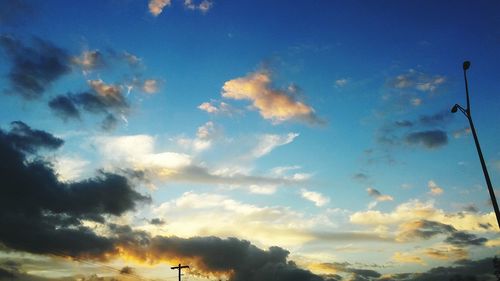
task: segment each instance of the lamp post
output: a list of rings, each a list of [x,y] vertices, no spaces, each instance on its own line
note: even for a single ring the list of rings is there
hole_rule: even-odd
[[[471,114],[470,105],[468,86],[467,75],[466,76],[467,71],[471,65],[469,61],[465,61],[463,64],[464,78],[465,82],[466,98],[467,106],[465,109],[457,103],[452,107],[451,112],[456,113],[459,109],[463,114],[468,119],[471,131],[472,132],[476,147],[480,161],[490,196],[492,202],[496,217],[499,228],[500,228],[500,213],[498,205],[496,198],[487,169],[480,146],[476,131],[473,122]]]

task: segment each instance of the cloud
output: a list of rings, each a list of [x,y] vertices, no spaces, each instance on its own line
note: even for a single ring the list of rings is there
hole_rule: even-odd
[[[452,232],[450,236],[446,238],[445,242],[456,246],[481,246],[485,244],[488,240],[488,239],[481,237],[478,238],[476,235],[464,232]]]
[[[329,203],[330,199],[322,194],[317,192],[306,190],[308,189],[301,189],[301,195],[303,198],[312,202],[318,207],[321,207]]]
[[[109,107],[124,108],[128,107],[127,103],[125,100],[119,85],[106,84],[100,79],[96,80],[89,80],[87,81],[89,85],[97,94],[103,103]]]
[[[430,130],[426,131],[422,131],[410,133],[406,135],[405,139],[405,143],[409,145],[420,145],[424,147],[430,149],[434,149],[446,145],[448,142],[448,138],[446,132],[439,130]]]
[[[450,225],[438,222],[423,219],[419,220],[407,222],[404,223],[399,226],[397,240],[402,242],[406,241],[410,241],[422,239],[428,239],[433,237],[439,234],[446,234],[455,233],[456,229]]]
[[[95,257],[114,250],[113,243],[111,239],[98,235],[91,229],[82,224],[82,220],[88,220],[98,222],[104,222],[104,216],[118,216],[135,208],[138,203],[150,201],[148,197],[141,195],[132,188],[126,178],[115,174],[101,172],[94,178],[66,183],[59,181],[56,174],[51,166],[40,158],[33,158],[33,154],[42,148],[49,149],[56,149],[62,145],[63,141],[46,132],[32,129],[24,123],[18,121],[12,123],[12,129],[8,132],[0,131],[0,157],[9,165],[4,165],[0,171],[3,187],[0,191],[0,243],[11,249],[43,254],[58,253],[62,252],[70,256],[80,256]]]
[[[224,102],[218,102],[218,105],[216,101],[212,101],[210,102],[204,102],[198,106],[198,110],[199,109],[206,112],[210,114],[223,115],[233,116],[233,115],[242,113],[241,112],[241,111],[236,109],[230,105]]]
[[[415,264],[426,265],[426,264],[423,259],[419,256],[406,253],[399,252],[395,252],[392,257],[391,259],[396,262],[401,263],[413,263]]]
[[[159,90],[159,81],[154,79],[146,79],[143,84],[142,89],[142,91],[148,94],[153,94],[158,92]]]
[[[412,120],[404,119],[400,119],[393,121],[386,121],[376,132],[376,139],[379,144],[390,147],[396,147],[401,145],[422,147],[428,149],[433,149],[444,146],[448,143],[448,137],[446,132],[443,128],[447,126],[450,120],[451,114],[447,111],[440,111],[436,113],[428,115],[420,115],[419,117]]]
[[[121,86],[104,83],[101,79],[96,80],[89,80],[87,81],[92,90],[75,94],[71,93],[56,96],[48,102],[50,108],[55,114],[64,120],[75,119],[79,119],[81,115],[81,110],[94,114],[100,114],[104,115],[101,126],[102,129],[108,131],[114,129],[117,125],[119,121],[116,115],[125,116],[129,113],[130,106],[125,97],[122,91]]]
[[[471,129],[468,127],[466,127],[461,129],[455,130],[452,133],[453,137],[457,139],[458,138],[465,137],[463,136],[470,135],[471,133]]]
[[[445,111],[440,111],[436,113],[429,115],[422,115],[419,117],[419,121],[421,125],[426,126],[437,126],[448,123],[452,118],[452,114],[447,110]]]
[[[150,13],[155,17],[162,13],[163,9],[171,5],[171,0],[150,0],[148,6]]]
[[[188,138],[181,138],[177,139],[177,143],[183,147],[187,149],[191,150],[195,152],[200,152],[209,149],[213,144],[214,140],[220,137],[221,133],[221,129],[217,126],[211,121],[210,121],[199,127],[197,131],[196,138],[192,139]]]
[[[428,188],[430,189],[429,193],[432,195],[437,196],[435,195],[440,195],[445,191],[440,187],[438,186],[435,181],[431,180],[428,183]]]
[[[8,92],[12,94],[19,95],[26,99],[33,99],[40,98],[46,90],[54,82],[64,75],[70,72],[71,70],[69,57],[64,50],[55,46],[49,42],[35,37],[31,46],[27,46],[15,38],[10,36],[0,35],[0,45],[4,50],[12,65],[9,71],[8,78],[11,86]]]
[[[329,244],[333,241],[386,241],[387,239],[370,232],[336,232],[324,231],[328,228],[335,227],[335,223],[327,216],[323,214],[313,215],[296,211],[284,206],[262,206],[246,203],[221,194],[207,193],[198,193],[191,191],[183,194],[178,198],[165,202],[155,208],[152,213],[156,217],[169,217],[168,226],[164,231],[183,237],[190,237],[200,235],[213,235],[223,237],[238,237],[251,240],[261,245],[281,245],[289,247],[294,247],[310,241],[325,241]]]
[[[411,68],[407,73],[401,74],[390,80],[389,79],[388,85],[396,89],[412,89],[417,90],[423,92],[436,92],[446,81],[446,77],[438,75],[431,76],[427,74],[417,71]]]
[[[448,213],[441,209],[435,208],[432,201],[428,202],[422,202],[418,200],[412,200],[399,205],[393,210],[389,212],[383,212],[376,210],[360,211],[353,213],[350,217],[350,221],[355,224],[378,226],[381,225],[396,225],[412,221],[425,220],[432,221],[453,226],[457,230],[464,231],[484,232],[488,230],[480,226],[490,224],[495,226],[496,220],[493,212],[483,214],[479,213]]]
[[[59,95],[50,100],[48,104],[50,109],[57,115],[65,121],[69,119],[80,119],[80,113],[78,109],[75,104],[69,96]]]
[[[222,96],[226,98],[238,100],[248,100],[252,102],[253,107],[257,109],[262,117],[275,123],[280,123],[285,121],[294,120],[303,121],[312,124],[318,124],[322,123],[315,115],[313,108],[298,100],[294,96],[294,91],[288,91],[271,88],[271,79],[270,74],[264,71],[259,72],[251,73],[244,77],[237,78],[226,82],[223,87]]]
[[[380,273],[374,270],[354,268],[352,264],[346,262],[329,262],[325,263],[313,263],[307,267],[316,272],[320,272],[326,275],[324,278],[331,281],[332,275],[335,276],[332,280],[379,280],[377,278],[381,277]],[[338,274],[347,275],[348,279],[344,279]]]
[[[266,134],[259,137],[257,146],[252,150],[251,155],[256,158],[259,158],[269,153],[277,147],[285,145],[293,142],[295,138],[300,135],[296,133],[289,133],[286,135],[282,135]]]
[[[209,277],[214,276],[219,278],[224,276],[232,281],[246,281],[261,280],[271,276],[279,280],[300,281],[323,281],[321,277],[303,269],[298,268],[293,262],[287,260],[289,252],[279,247],[271,247],[267,250],[260,249],[247,241],[234,238],[223,239],[216,237],[195,237],[186,239],[175,237],[165,237],[155,236],[141,244],[136,243],[133,247],[127,246],[123,250],[126,254],[148,263],[157,263],[174,259],[180,257],[194,268],[199,275]]]
[[[340,78],[342,79],[338,79],[335,81],[335,85],[338,89],[339,88],[345,87],[348,83],[348,79],[344,78]]]
[[[467,259],[469,256],[468,251],[464,249],[451,246],[441,246],[443,247],[433,248],[428,248],[424,250],[423,254],[430,258],[434,259],[443,260],[460,260]]]
[[[9,133],[5,135],[1,130],[0,132],[5,140],[7,142],[13,147],[17,150],[21,152],[25,152],[34,153],[42,148],[51,150],[59,148],[63,144],[63,140],[56,137],[44,131],[33,129],[26,124],[20,121],[11,122],[11,129]]]
[[[63,182],[67,182],[71,181],[80,180],[90,162],[81,158],[77,156],[62,156],[57,158],[53,164],[53,168],[56,174],[59,181]]]
[[[287,184],[291,185],[304,183],[305,178],[298,178],[282,176],[256,176],[239,171],[228,173],[222,168],[214,167],[210,169],[202,163],[197,163],[191,155],[170,151],[164,151],[156,152],[155,145],[155,138],[148,135],[132,135],[132,136],[98,137],[92,140],[107,167],[118,167],[141,173],[141,179],[152,181],[173,182],[200,183],[214,185],[224,185],[233,187],[267,186],[267,187]],[[202,129],[198,136],[204,136],[205,132]]]
[[[370,177],[367,174],[363,173],[359,172],[361,173],[357,173],[352,176],[352,178],[360,182],[364,182],[368,181]]]
[[[393,197],[389,195],[384,195],[382,194],[377,190],[371,187],[366,189],[367,192],[370,196],[374,197],[375,200],[379,202],[389,201],[393,201]]]
[[[188,9],[194,10],[198,10],[204,13],[208,12],[209,8],[210,10],[213,5],[213,1],[203,0],[197,5],[194,2],[193,4],[193,0],[184,0],[184,6]]]
[[[98,50],[95,50],[91,51],[83,51],[81,55],[77,57],[73,57],[71,60],[72,63],[81,67],[84,71],[88,71],[96,69],[102,68],[107,65],[106,64],[103,54]]]

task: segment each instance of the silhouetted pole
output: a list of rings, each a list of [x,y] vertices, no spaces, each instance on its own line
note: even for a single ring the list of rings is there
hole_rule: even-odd
[[[174,269],[178,269],[178,280],[181,281],[181,270],[184,268],[188,268],[190,267],[186,265],[182,266],[181,265],[180,263],[179,265],[175,267],[171,267],[171,269],[176,270]]]
[[[466,60],[463,64],[464,78],[465,82],[466,96],[467,106],[465,110],[460,104],[456,104],[452,107],[451,112],[454,113],[459,109],[469,121],[470,127],[475,143],[480,161],[486,182],[495,213],[498,225],[500,229],[500,213],[498,205],[494,191],[491,182],[489,175],[484,159],[480,146],[476,131],[473,122],[471,114],[470,105],[467,76],[466,72],[470,66],[470,62]]]

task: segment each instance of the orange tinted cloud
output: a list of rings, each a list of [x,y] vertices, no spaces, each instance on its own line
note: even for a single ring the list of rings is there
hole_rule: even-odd
[[[257,109],[262,117],[277,123],[290,120],[298,120],[313,124],[322,122],[315,116],[314,109],[310,106],[301,101],[298,101],[294,96],[296,89],[293,87],[287,90],[283,90],[272,88],[271,84],[272,82],[269,73],[265,71],[259,71],[257,72],[248,74],[247,76],[238,78],[225,82],[222,94],[223,97],[237,100],[248,100],[252,102],[253,107]]]

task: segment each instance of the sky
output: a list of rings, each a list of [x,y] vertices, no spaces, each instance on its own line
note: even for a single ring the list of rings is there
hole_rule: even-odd
[[[467,73],[472,114],[494,188],[500,180],[500,133],[498,109],[500,105],[500,4],[496,1],[294,0],[230,0],[134,0],[78,1],[0,0],[0,267],[0,280],[176,280],[178,273],[170,268],[179,264],[191,266],[183,271],[183,280],[219,280],[346,281],[363,280],[495,280],[493,258],[500,253],[499,230],[467,118],[450,110],[454,104],[466,105],[462,62],[472,61]]]

